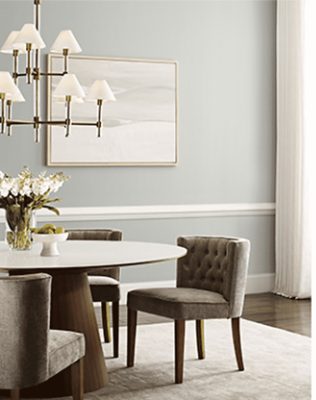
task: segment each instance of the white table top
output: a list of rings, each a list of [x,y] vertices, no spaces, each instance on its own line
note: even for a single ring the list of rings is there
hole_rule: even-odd
[[[25,251],[11,251],[4,242],[0,242],[0,271],[8,271],[28,269],[43,271],[56,269],[60,270],[65,269],[80,269],[84,270],[94,267],[107,267],[137,265],[164,261],[172,259],[180,258],[186,254],[186,249],[178,246],[165,244],[144,242],[114,241],[85,241],[68,241],[57,244],[61,254],[56,257],[43,257],[39,255],[41,250],[41,244],[34,244],[31,250]]]

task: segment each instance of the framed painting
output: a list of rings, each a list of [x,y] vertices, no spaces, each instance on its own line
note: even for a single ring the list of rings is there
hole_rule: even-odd
[[[69,71],[75,74],[85,91],[90,87],[95,79],[106,79],[116,98],[116,102],[105,103],[103,107],[103,124],[101,137],[97,137],[96,127],[87,126],[72,126],[70,136],[65,138],[65,128],[58,126],[49,126],[47,140],[47,164],[51,166],[153,166],[176,165],[178,160],[178,67],[175,61],[97,57],[69,56]],[[61,77],[49,77],[48,82],[48,119],[58,120],[65,118],[65,104],[54,101],[53,93]],[[95,103],[85,102],[81,104],[72,103],[72,119],[78,121],[85,121],[94,122],[97,118],[97,108]],[[63,70],[63,56],[49,54],[48,59],[48,72]]]

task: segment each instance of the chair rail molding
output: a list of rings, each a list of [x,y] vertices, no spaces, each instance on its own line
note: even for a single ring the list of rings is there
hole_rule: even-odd
[[[127,206],[86,207],[63,207],[59,208],[61,214],[58,216],[44,209],[36,211],[36,220],[40,222],[45,221],[91,221],[116,220],[162,219],[187,218],[218,217],[224,217],[261,216],[273,216],[275,213],[275,203],[224,203],[222,204],[197,204],[175,205],[149,205]],[[0,223],[5,223],[5,218],[4,211],[0,209]]]

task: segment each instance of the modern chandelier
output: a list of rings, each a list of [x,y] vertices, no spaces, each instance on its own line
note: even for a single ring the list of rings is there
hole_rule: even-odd
[[[12,31],[7,38],[0,50],[3,53],[11,54],[13,58],[13,70],[12,75],[5,71],[0,71],[0,98],[1,104],[0,133],[4,135],[6,127],[8,136],[12,135],[11,126],[16,125],[33,125],[35,142],[40,142],[40,127],[44,125],[57,125],[65,127],[65,136],[69,137],[71,125],[92,126],[97,127],[97,137],[101,137],[102,119],[102,106],[104,102],[116,100],[114,95],[106,80],[96,80],[89,89],[86,97],[84,91],[75,75],[68,72],[69,55],[81,52],[81,48],[71,30],[61,31],[50,49],[52,53],[62,54],[64,60],[63,71],[57,72],[45,72],[41,70],[40,61],[40,52],[46,46],[40,34],[40,10],[41,0],[34,0],[34,19],[33,24],[29,23],[25,24],[20,31]],[[53,94],[54,100],[65,102],[65,120],[52,120],[42,119],[40,113],[40,82],[43,76],[47,79],[50,76],[58,76],[62,77]],[[33,84],[34,110],[33,119],[27,120],[18,120],[12,119],[12,103],[25,101],[23,96],[18,86],[18,81],[20,77],[25,77],[27,85]],[[97,104],[97,122],[72,121],[71,116],[71,103],[83,102],[84,98]],[[19,72],[19,56],[24,54],[26,61],[25,72]]]

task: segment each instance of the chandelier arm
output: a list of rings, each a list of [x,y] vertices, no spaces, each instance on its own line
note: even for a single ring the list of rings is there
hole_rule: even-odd
[[[39,50],[36,50],[35,57],[35,62],[33,86],[33,93],[34,103],[33,107],[34,123],[34,139],[36,143],[40,143],[40,127],[39,123],[40,117],[40,76],[39,57],[40,55]]]
[[[14,83],[17,84],[18,72],[18,60],[19,50],[15,49],[13,51],[13,71],[12,76],[14,80]]]
[[[66,72],[59,72],[61,73],[55,72],[57,73],[53,72],[40,72],[40,75],[43,76],[64,76],[64,75],[68,73]]]
[[[77,126],[91,126],[96,127],[98,126],[98,122],[90,122],[74,121],[73,120],[72,125]]]
[[[6,123],[7,127],[9,127],[13,125],[33,125],[34,122],[33,121],[25,120],[7,120]]]
[[[32,72],[31,63],[32,49],[32,45],[31,43],[27,43],[26,46],[26,50],[27,54],[26,55],[27,59],[26,64],[27,62],[26,71],[26,78],[27,76],[26,82],[27,84],[31,84],[31,78]]]
[[[0,133],[2,134],[4,133],[5,121],[5,95],[4,93],[0,93],[1,107],[1,118],[0,116],[1,124],[1,128]]]
[[[70,133],[71,121],[71,96],[66,96],[66,133],[65,137],[69,137]]]
[[[12,75],[15,81],[16,81],[17,78],[22,77],[26,77],[27,74],[25,73],[15,73],[17,74],[13,73]]]
[[[39,125],[41,111],[40,106],[40,63],[40,48],[35,49],[33,74],[33,117],[34,139],[35,143],[40,143],[40,123]],[[40,0],[34,0],[34,12],[33,14],[34,24],[38,32],[40,31]]]
[[[34,125],[34,120],[7,120],[6,122],[7,126],[16,125]],[[66,120],[60,120],[42,121],[40,120],[36,123],[43,125],[61,125],[65,126],[66,124]]]
[[[35,121],[29,120],[6,120],[6,122],[7,126],[16,125],[33,125]],[[42,125],[66,125],[66,119],[62,120],[39,120],[38,123]],[[91,126],[96,127],[98,126],[98,122],[78,121],[73,121],[72,120],[71,125],[78,126]]]
[[[102,106],[103,102],[102,99],[98,99],[97,101],[98,111],[98,119],[96,124],[97,128],[97,137],[101,137],[102,119]]]
[[[7,100],[7,120],[8,122],[11,118],[12,114],[12,102],[11,100]],[[12,135],[11,128],[11,126],[7,125],[7,135],[10,136]]]
[[[41,0],[34,0],[34,24],[37,30],[39,31],[40,29],[40,6]]]
[[[68,62],[69,50],[67,49],[63,49],[64,65],[64,74],[68,73]]]
[[[66,124],[66,120],[44,120],[37,122],[42,125],[61,125],[65,126]]]

